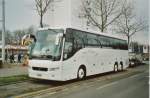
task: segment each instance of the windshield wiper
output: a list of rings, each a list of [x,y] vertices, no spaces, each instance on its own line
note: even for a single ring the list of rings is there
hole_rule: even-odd
[[[53,59],[53,56],[51,55],[32,55],[31,58],[32,60],[33,58],[40,59]]]
[[[61,33],[53,29],[48,28],[50,29],[47,30],[50,30],[56,33]]]
[[[51,55],[39,55],[43,58],[53,59],[52,58],[54,57]]]
[[[32,55],[30,59],[34,59],[32,58],[36,59],[40,59],[49,60],[56,61],[60,60],[60,56],[56,56],[48,55]]]

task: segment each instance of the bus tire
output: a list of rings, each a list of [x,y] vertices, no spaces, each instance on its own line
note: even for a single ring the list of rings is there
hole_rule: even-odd
[[[123,66],[123,62],[121,60],[120,64],[121,68],[121,72],[122,71],[124,70]]]
[[[80,66],[78,70],[77,77],[78,80],[82,80],[85,79],[86,75],[86,70],[85,66],[81,65],[83,66]]]
[[[115,62],[114,67],[114,72],[117,72],[118,70],[118,62]]]

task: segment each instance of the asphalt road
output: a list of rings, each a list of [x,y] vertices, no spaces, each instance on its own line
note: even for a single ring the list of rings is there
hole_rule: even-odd
[[[80,85],[76,86],[66,87],[56,91],[52,92],[48,92],[44,94],[39,94],[36,96],[33,97],[36,98],[147,98],[149,97],[148,92],[149,94],[149,86],[148,82],[149,78],[148,73],[148,65],[146,66],[144,66],[136,68],[135,70],[145,69],[145,70],[139,73],[135,74],[131,76],[126,76],[128,75],[121,77],[114,77],[109,79],[101,80],[96,80],[90,83]]]

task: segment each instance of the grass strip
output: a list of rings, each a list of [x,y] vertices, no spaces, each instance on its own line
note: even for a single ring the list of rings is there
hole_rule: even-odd
[[[18,76],[14,76],[4,77],[0,77],[0,86],[5,85],[12,84],[18,82],[24,81],[29,79],[28,75],[16,75]]]

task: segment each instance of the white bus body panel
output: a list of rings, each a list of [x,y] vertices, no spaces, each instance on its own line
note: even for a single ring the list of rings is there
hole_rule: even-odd
[[[78,78],[77,77],[78,70],[81,65],[84,65],[86,68],[86,76],[88,76],[102,73],[109,72],[114,70],[114,65],[116,61],[118,62],[119,66],[119,68],[121,68],[119,63],[121,62],[122,60],[124,69],[126,69],[128,66],[128,51],[126,50],[105,49],[104,49],[102,48],[84,48],[80,50],[73,56],[67,60],[60,62],[62,61],[57,61],[39,60],[30,60],[29,65],[29,77],[41,79],[54,80],[60,81],[64,81],[74,79]],[[48,71],[41,71],[33,70],[32,67],[37,67],[48,68]],[[50,69],[53,68],[57,68],[56,70],[52,71]]]
[[[123,67],[125,70],[128,66],[128,51],[126,50],[119,50],[111,49],[95,48],[85,48],[80,50],[74,55],[74,56],[67,60],[63,61],[63,65],[62,63],[63,68],[62,72],[64,80],[68,80],[77,78],[77,76],[78,70],[81,65],[84,65],[86,68],[86,76],[88,76],[102,73],[109,72],[113,71],[114,69],[114,65],[117,60],[119,67],[117,68],[121,69],[120,61],[124,62],[123,63]]]

